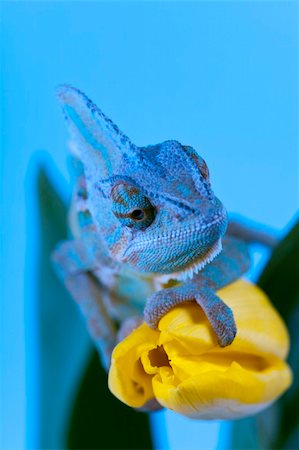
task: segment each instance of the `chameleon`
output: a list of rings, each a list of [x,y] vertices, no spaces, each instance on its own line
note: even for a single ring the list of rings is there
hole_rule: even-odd
[[[220,347],[231,345],[237,332],[233,311],[215,294],[219,289],[238,279],[248,270],[250,263],[248,244],[253,235],[245,232],[240,240],[240,227],[228,223],[228,215],[222,203],[213,192],[207,164],[194,148],[171,139],[155,145],[138,147],[81,91],[69,85],[61,85],[56,90],[70,134],[70,148],[73,155],[74,182],[70,211],[70,239],[59,243],[53,251],[52,258],[56,271],[81,310],[104,367],[108,370],[112,351],[116,344],[143,320],[152,328],[156,328],[161,318],[174,306],[183,302],[194,301],[204,310]]]

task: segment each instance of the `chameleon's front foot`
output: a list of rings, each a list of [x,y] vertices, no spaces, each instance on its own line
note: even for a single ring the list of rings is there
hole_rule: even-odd
[[[159,411],[164,408],[163,407],[162,405],[158,403],[158,401],[154,398],[152,398],[152,399],[145,403],[146,404],[139,408],[137,408],[137,411],[148,413],[149,412],[154,412]]]
[[[213,291],[207,287],[199,288],[197,285],[187,284],[178,287],[170,288],[159,291],[152,295],[147,301],[144,313],[144,319],[148,325],[153,328],[157,328],[160,319],[171,309],[176,305],[188,301],[196,301],[203,309],[217,337],[220,346],[224,347],[232,343],[235,337],[237,330],[232,311]]]
[[[117,335],[116,342],[119,343],[135,330],[142,322],[142,317],[137,315],[125,319],[121,324],[117,333]]]

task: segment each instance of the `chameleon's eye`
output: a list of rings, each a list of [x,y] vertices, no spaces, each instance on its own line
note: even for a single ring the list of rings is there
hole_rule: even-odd
[[[198,155],[196,151],[190,146],[183,146],[184,149],[195,164],[197,167],[203,178],[208,182],[209,182],[209,170],[206,163],[202,157]]]
[[[134,209],[130,214],[130,216],[132,219],[133,220],[139,221],[144,219],[145,215],[144,211],[141,209]]]
[[[124,183],[119,183],[113,187],[111,192],[112,204],[112,210],[114,214],[120,221],[122,225],[139,230],[144,229],[151,225],[154,220],[156,213],[155,208],[139,189],[134,186]]]
[[[199,158],[199,169],[203,177],[206,181],[209,181],[209,170],[205,161],[201,158]]]

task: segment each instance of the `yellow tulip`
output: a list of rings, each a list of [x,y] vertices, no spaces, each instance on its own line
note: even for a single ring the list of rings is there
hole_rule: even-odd
[[[154,398],[163,406],[189,417],[199,419],[231,419],[251,415],[265,408],[281,395],[290,386],[292,377],[291,371],[285,360],[289,347],[288,333],[284,324],[264,293],[256,286],[244,280],[238,281],[218,291],[218,295],[233,310],[238,330],[235,340],[230,346],[222,348],[218,345],[216,337],[204,313],[195,302],[184,303],[175,307],[160,320],[158,329],[154,330],[143,324],[117,345],[113,352],[109,378],[109,387],[113,394],[128,405],[137,408]]]

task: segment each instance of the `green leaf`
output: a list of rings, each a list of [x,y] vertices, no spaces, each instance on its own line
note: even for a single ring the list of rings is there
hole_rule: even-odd
[[[299,221],[297,221],[293,227],[283,240],[279,244],[272,254],[271,258],[260,277],[257,284],[266,292],[274,306],[280,313],[284,320],[288,322],[291,314],[293,314],[293,309],[298,306],[299,284]]]
[[[37,261],[35,265],[37,284],[35,308],[39,325],[33,346],[37,346],[39,371],[38,378],[39,384],[34,388],[39,388],[38,402],[39,418],[39,448],[63,448],[66,438],[66,425],[75,388],[83,361],[86,361],[86,353],[90,347],[89,339],[76,306],[56,276],[51,265],[50,256],[53,249],[57,242],[67,237],[67,209],[58,192],[51,181],[49,176],[51,164],[47,161],[47,168],[41,167],[35,177],[36,184],[35,188],[37,193],[38,223],[31,223],[31,230],[29,234],[32,240],[39,238]],[[28,207],[29,215],[33,217],[37,212],[28,198]],[[29,259],[33,260],[34,256],[29,245]],[[55,171],[51,170],[54,174],[53,179],[58,180],[58,175]],[[37,226],[38,230],[32,231]]]
[[[293,371],[294,379],[292,387],[272,407],[252,418],[233,422],[232,439],[232,449],[252,448],[251,443],[256,440],[257,449],[292,449],[299,448],[299,416],[298,412],[299,398],[299,336],[298,332],[299,316],[299,221],[297,221],[289,232],[274,251],[257,284],[262,288],[285,321],[290,334],[291,348],[288,361]]]
[[[293,384],[287,393],[281,398],[277,404],[280,416],[280,420],[277,426],[273,448],[285,448],[291,444],[293,436],[298,438],[299,420],[298,408],[299,402],[299,339],[298,335],[299,313],[299,221],[297,221],[287,235],[276,248],[270,260],[260,278],[258,284],[267,294],[276,308],[284,319],[287,325],[290,334],[291,346],[290,353],[288,361],[293,371],[294,377]],[[295,444],[299,449],[299,440]]]
[[[255,418],[248,418],[239,420],[233,423],[233,427],[232,432],[230,449],[236,449],[257,450],[261,449],[260,443],[258,439],[257,424]]]
[[[76,398],[71,419],[68,443],[68,448],[73,449],[153,449],[152,445],[148,418],[147,414],[138,412],[128,407],[122,403],[111,394],[107,386],[107,375],[101,366],[97,353],[93,351]]]

